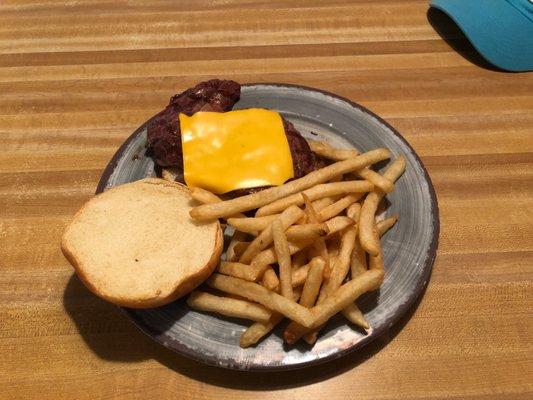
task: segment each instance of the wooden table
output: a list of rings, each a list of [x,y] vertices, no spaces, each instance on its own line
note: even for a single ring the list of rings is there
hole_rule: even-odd
[[[442,15],[428,15],[442,31],[443,39],[428,22],[427,1],[335,1],[307,0],[155,2],[148,4],[120,1],[50,3],[44,1],[4,1],[0,7],[0,399],[281,399],[423,399],[427,398],[488,399],[533,398],[533,320],[532,315],[533,205],[533,74],[512,74],[489,69]],[[59,249],[60,234],[76,210],[93,194],[101,172],[117,148],[136,127],[167,104],[171,95],[209,77],[231,78],[241,82],[287,82],[323,88],[357,101],[382,116],[403,134],[426,164],[438,194],[442,227],[438,255],[429,287],[415,310],[387,335],[366,348],[339,361],[301,371],[270,374],[238,373],[204,366],[167,351],[138,331],[116,308],[92,296],[77,279]]]

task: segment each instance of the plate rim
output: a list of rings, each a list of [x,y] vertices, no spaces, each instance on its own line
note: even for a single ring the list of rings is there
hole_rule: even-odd
[[[327,355],[321,358],[296,364],[284,365],[266,365],[244,364],[233,361],[221,363],[217,357],[200,353],[192,350],[173,338],[163,333],[153,331],[135,312],[135,310],[119,307],[139,329],[153,340],[173,351],[195,361],[212,366],[233,370],[244,371],[283,371],[299,369],[314,366],[343,357],[367,345],[391,329],[414,305],[424,294],[432,273],[434,263],[436,258],[440,233],[440,222],[437,196],[432,181],[426,168],[419,156],[403,136],[391,125],[385,120],[367,108],[349,99],[325,90],[297,84],[281,83],[258,82],[242,84],[241,87],[253,87],[264,86],[296,89],[318,93],[343,101],[351,107],[369,115],[385,126],[410,150],[412,155],[420,165],[429,190],[431,209],[431,219],[433,227],[433,234],[427,252],[427,257],[423,266],[423,272],[415,283],[414,296],[409,297],[406,302],[402,303],[394,314],[384,321],[379,328],[373,330],[371,334],[366,336],[352,346]],[[117,150],[102,173],[95,194],[103,192],[109,179],[113,173],[126,148],[146,127],[159,113],[158,112],[138,127],[122,144]]]

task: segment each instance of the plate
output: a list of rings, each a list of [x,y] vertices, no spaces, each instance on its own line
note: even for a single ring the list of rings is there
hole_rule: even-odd
[[[330,321],[313,347],[301,343],[295,346],[285,346],[282,339],[283,323],[255,347],[245,349],[239,348],[239,337],[249,324],[242,321],[190,310],[182,299],[160,308],[144,310],[123,309],[140,329],[161,344],[183,355],[211,365],[240,370],[278,370],[299,368],[338,358],[365,345],[392,327],[422,293],[429,279],[437,248],[439,229],[438,207],[434,190],[427,172],[415,152],[396,130],[376,115],[363,107],[346,99],[317,89],[281,84],[251,84],[242,86],[241,99],[233,109],[258,107],[276,110],[292,122],[303,135],[310,138],[326,140],[336,147],[354,148],[364,151],[386,146],[395,156],[402,154],[407,157],[407,170],[397,183],[395,191],[387,196],[388,206],[384,212],[388,215],[400,215],[399,221],[382,239],[386,277],[380,290],[361,297],[357,302],[372,327],[367,333],[352,328],[339,315]],[[97,189],[97,194],[111,187],[155,175],[153,161],[145,155],[146,131],[148,121],[133,133],[119,149],[104,172]]]

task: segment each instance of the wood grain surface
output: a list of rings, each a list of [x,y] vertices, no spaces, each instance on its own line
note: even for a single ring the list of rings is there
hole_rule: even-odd
[[[131,2],[127,1],[21,2],[7,0],[0,4],[0,399],[317,399],[497,399],[533,398],[533,299],[532,294],[533,226],[533,73],[502,73],[485,64],[448,20],[438,13],[428,13],[427,1],[218,0]],[[93,194],[102,170],[119,145],[141,123],[165,106],[171,95],[209,77],[231,78],[241,82],[287,82],[317,87],[345,96],[373,110],[399,130],[421,156],[437,189],[441,219],[440,248],[429,287],[416,308],[384,337],[348,358],[306,370],[269,374],[231,372],[204,366],[167,351],[143,335],[116,308],[92,296],[73,274],[59,248],[60,234],[76,210]]]

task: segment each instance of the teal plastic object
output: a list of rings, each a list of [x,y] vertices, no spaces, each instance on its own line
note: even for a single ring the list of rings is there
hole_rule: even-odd
[[[430,6],[440,10],[447,14],[459,27],[479,53],[490,63],[504,70],[519,72],[533,70],[533,0],[430,0]]]

